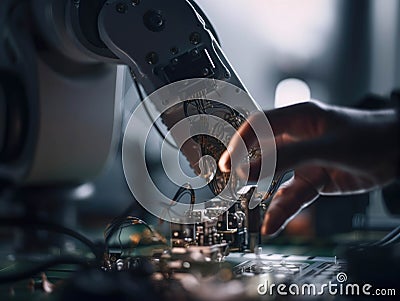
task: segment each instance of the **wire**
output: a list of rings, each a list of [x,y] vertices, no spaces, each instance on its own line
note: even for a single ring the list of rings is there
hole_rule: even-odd
[[[83,235],[71,229],[65,227],[58,224],[46,221],[22,218],[10,217],[0,217],[0,227],[7,227],[30,228],[34,228],[52,232],[60,233],[72,237],[86,245],[91,251],[97,259],[101,259],[103,250],[100,249],[99,246]]]
[[[145,102],[144,101],[145,98],[140,88],[139,84],[135,78],[133,78],[133,81],[136,89],[139,96],[140,102],[142,103],[146,113],[151,122],[153,121],[153,119],[149,110]],[[152,124],[158,133],[166,143],[175,149],[179,149],[178,147],[167,139],[165,135],[159,127],[155,121],[153,124]]]
[[[130,223],[130,225],[138,223],[146,225],[148,224],[146,223],[140,219],[132,216],[119,216],[115,218],[114,218],[104,231],[104,235],[107,243],[109,239],[114,232],[117,227],[121,227],[124,223]]]
[[[366,243],[359,245],[362,247],[383,247],[391,245],[399,241],[400,239],[400,226],[397,227],[391,231],[381,239],[377,241],[373,242]]]
[[[62,256],[58,257],[55,257],[40,263],[38,265],[21,272],[9,273],[3,273],[5,272],[0,273],[0,283],[5,284],[3,283],[8,283],[23,280],[48,269],[54,266],[64,264],[84,266],[89,266],[93,265],[96,261],[84,259],[80,257],[72,256]]]
[[[109,250],[109,246],[110,240],[114,235],[118,231],[116,238],[118,241],[121,252],[121,254],[124,249],[123,242],[122,243],[121,237],[123,229],[137,225],[143,225],[152,233],[154,232],[153,231],[149,225],[142,220],[138,218],[130,216],[125,216],[127,217],[118,217],[111,221],[111,222],[107,227],[104,232],[104,233],[106,248],[107,253]]]
[[[173,202],[175,203],[173,203],[171,202],[170,206],[175,206],[176,204],[176,203],[180,202],[181,199],[186,195],[190,195],[192,197],[191,193],[189,191],[186,191],[182,192],[176,199],[175,197]]]
[[[398,234],[394,237],[388,241],[384,243],[381,243],[379,246],[383,247],[390,246],[394,244],[399,242],[400,240],[400,233]]]
[[[187,184],[182,185],[175,194],[170,205],[171,206],[173,206],[177,204],[180,200],[185,194],[189,193],[191,197],[191,205],[194,205],[195,203],[195,193],[190,183],[185,183]]]
[[[173,211],[172,208],[174,206],[179,202],[184,195],[189,194],[191,198],[190,203],[190,211],[193,211],[193,208],[195,204],[195,192],[190,183],[186,183],[179,188],[172,199],[168,207],[164,209],[160,216],[164,217],[167,213],[170,217],[170,212]],[[163,223],[162,218],[159,218],[159,223]]]
[[[376,242],[371,244],[370,246],[387,246],[395,243],[400,240],[400,225],[390,232],[380,240]]]

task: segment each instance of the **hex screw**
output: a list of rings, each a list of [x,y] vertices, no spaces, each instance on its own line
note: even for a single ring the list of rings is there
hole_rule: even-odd
[[[116,10],[117,12],[122,14],[125,13],[126,13],[127,9],[127,5],[125,3],[119,2],[121,3],[116,4]]]
[[[153,52],[151,52],[146,55],[146,62],[151,65],[155,65],[158,61],[158,57],[157,53]]]
[[[201,41],[201,35],[197,32],[193,32],[190,36],[190,38],[189,39],[192,44],[195,45],[199,44]]]
[[[171,53],[175,55],[175,53],[176,55],[179,51],[177,47],[172,47],[170,50]]]
[[[198,49],[194,49],[191,51],[191,55],[194,57],[200,56],[199,55],[199,53]]]

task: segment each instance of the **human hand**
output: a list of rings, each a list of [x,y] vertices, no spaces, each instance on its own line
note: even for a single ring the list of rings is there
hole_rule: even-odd
[[[398,164],[398,122],[395,110],[380,110],[376,111],[358,110],[326,105],[319,102],[309,102],[265,112],[274,133],[277,152],[277,161],[275,173],[279,175],[294,169],[294,177],[282,185],[273,198],[264,219],[261,230],[262,234],[274,234],[302,209],[311,203],[320,195],[348,194],[364,192],[389,183],[396,177]],[[257,120],[264,118],[261,112],[250,117],[251,122],[245,122],[239,129],[228,145],[228,150],[221,157],[219,161],[219,168],[223,171],[235,170],[239,176],[244,176],[246,168],[242,165],[238,166],[230,166],[230,158],[246,155],[239,154],[237,146],[241,138],[248,146],[263,142],[263,137],[256,137],[249,124],[257,124]],[[260,170],[261,162],[269,154],[262,154],[261,159],[250,162],[249,180],[269,176],[264,170]]]

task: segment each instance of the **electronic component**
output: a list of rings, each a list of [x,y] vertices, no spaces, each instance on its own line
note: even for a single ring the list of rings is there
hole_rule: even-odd
[[[229,201],[216,199],[207,203],[207,208],[200,210],[191,210],[186,213],[192,218],[197,221],[191,224],[185,224],[171,223],[171,247],[189,248],[197,246],[219,246],[223,248],[226,246],[226,251],[222,251],[222,254],[227,254],[227,251],[244,251],[248,250],[253,251],[252,249],[259,240],[260,215],[262,214],[259,206],[252,210],[248,207],[251,199],[262,196],[256,190],[255,186],[249,186],[242,189],[238,200],[234,201]]]
[[[228,243],[230,251],[245,251],[248,246],[248,233],[246,223],[247,225],[247,219],[242,207],[242,203],[238,201],[224,213],[218,217],[217,226],[217,232],[220,236],[220,240],[224,242]]]
[[[128,216],[115,219],[112,223],[108,225],[105,231],[105,251],[103,268],[107,270],[126,270],[138,265],[138,259],[143,257],[150,258],[160,256],[167,247],[167,243],[165,239],[155,231],[151,229],[149,225],[137,218]]]
[[[339,261],[334,258],[301,256],[293,256],[278,254],[252,254],[244,255],[240,263],[234,267],[233,272],[238,277],[252,278],[257,277],[261,279],[267,279],[271,283],[282,283],[309,284],[311,283],[317,286],[331,282],[336,284],[337,280],[336,277],[338,273],[346,271],[346,263],[343,261]]]

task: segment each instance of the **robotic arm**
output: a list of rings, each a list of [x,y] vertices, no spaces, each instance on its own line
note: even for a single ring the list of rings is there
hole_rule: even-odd
[[[148,94],[169,83],[190,78],[202,78],[207,77],[227,81],[243,89],[244,87],[223,54],[216,39],[201,15],[196,11],[193,1],[146,1],[135,4],[117,1],[115,2],[107,2],[99,14],[99,30],[100,36],[109,49],[131,68],[133,74],[143,86]],[[134,28],[131,36],[127,39],[126,32],[127,28]]]
[[[0,125],[0,146],[1,150],[0,176],[28,183],[81,182],[91,178],[101,169],[115,140],[119,112],[115,103],[111,102],[120,89],[115,83],[117,64],[127,65],[133,77],[148,95],[165,85],[186,79],[205,78],[227,82],[245,91],[244,86],[224,55],[215,37],[215,33],[204,14],[192,0],[175,0],[171,1],[151,0],[45,0],[25,1],[7,0],[0,3],[0,10],[4,15],[0,27],[6,39],[1,40],[0,55],[9,56],[3,62],[2,70],[11,70],[20,81],[13,81],[15,86],[8,86],[9,76],[3,76],[1,82],[6,88],[1,94],[0,113],[6,116]],[[216,161],[225,149],[220,142],[203,137],[197,137],[185,145],[182,150],[193,168],[199,173],[199,160],[202,155],[209,153]],[[161,117],[166,126],[170,128],[195,110],[197,114],[212,113],[214,101],[193,102],[193,95],[189,100],[164,112]],[[251,112],[223,105],[223,118],[237,129]],[[215,195],[222,191],[230,177],[217,170],[210,186]],[[23,93],[21,108],[12,108],[15,104],[10,94]],[[278,181],[274,181],[266,196],[271,196]],[[15,167],[23,162],[17,175]],[[16,64],[12,64],[13,54],[17,57]],[[210,93],[219,93],[219,91],[207,91],[205,97]],[[157,109],[161,109],[161,104],[153,103]],[[251,100],[256,111],[259,107]],[[21,84],[25,89],[14,88]]]

